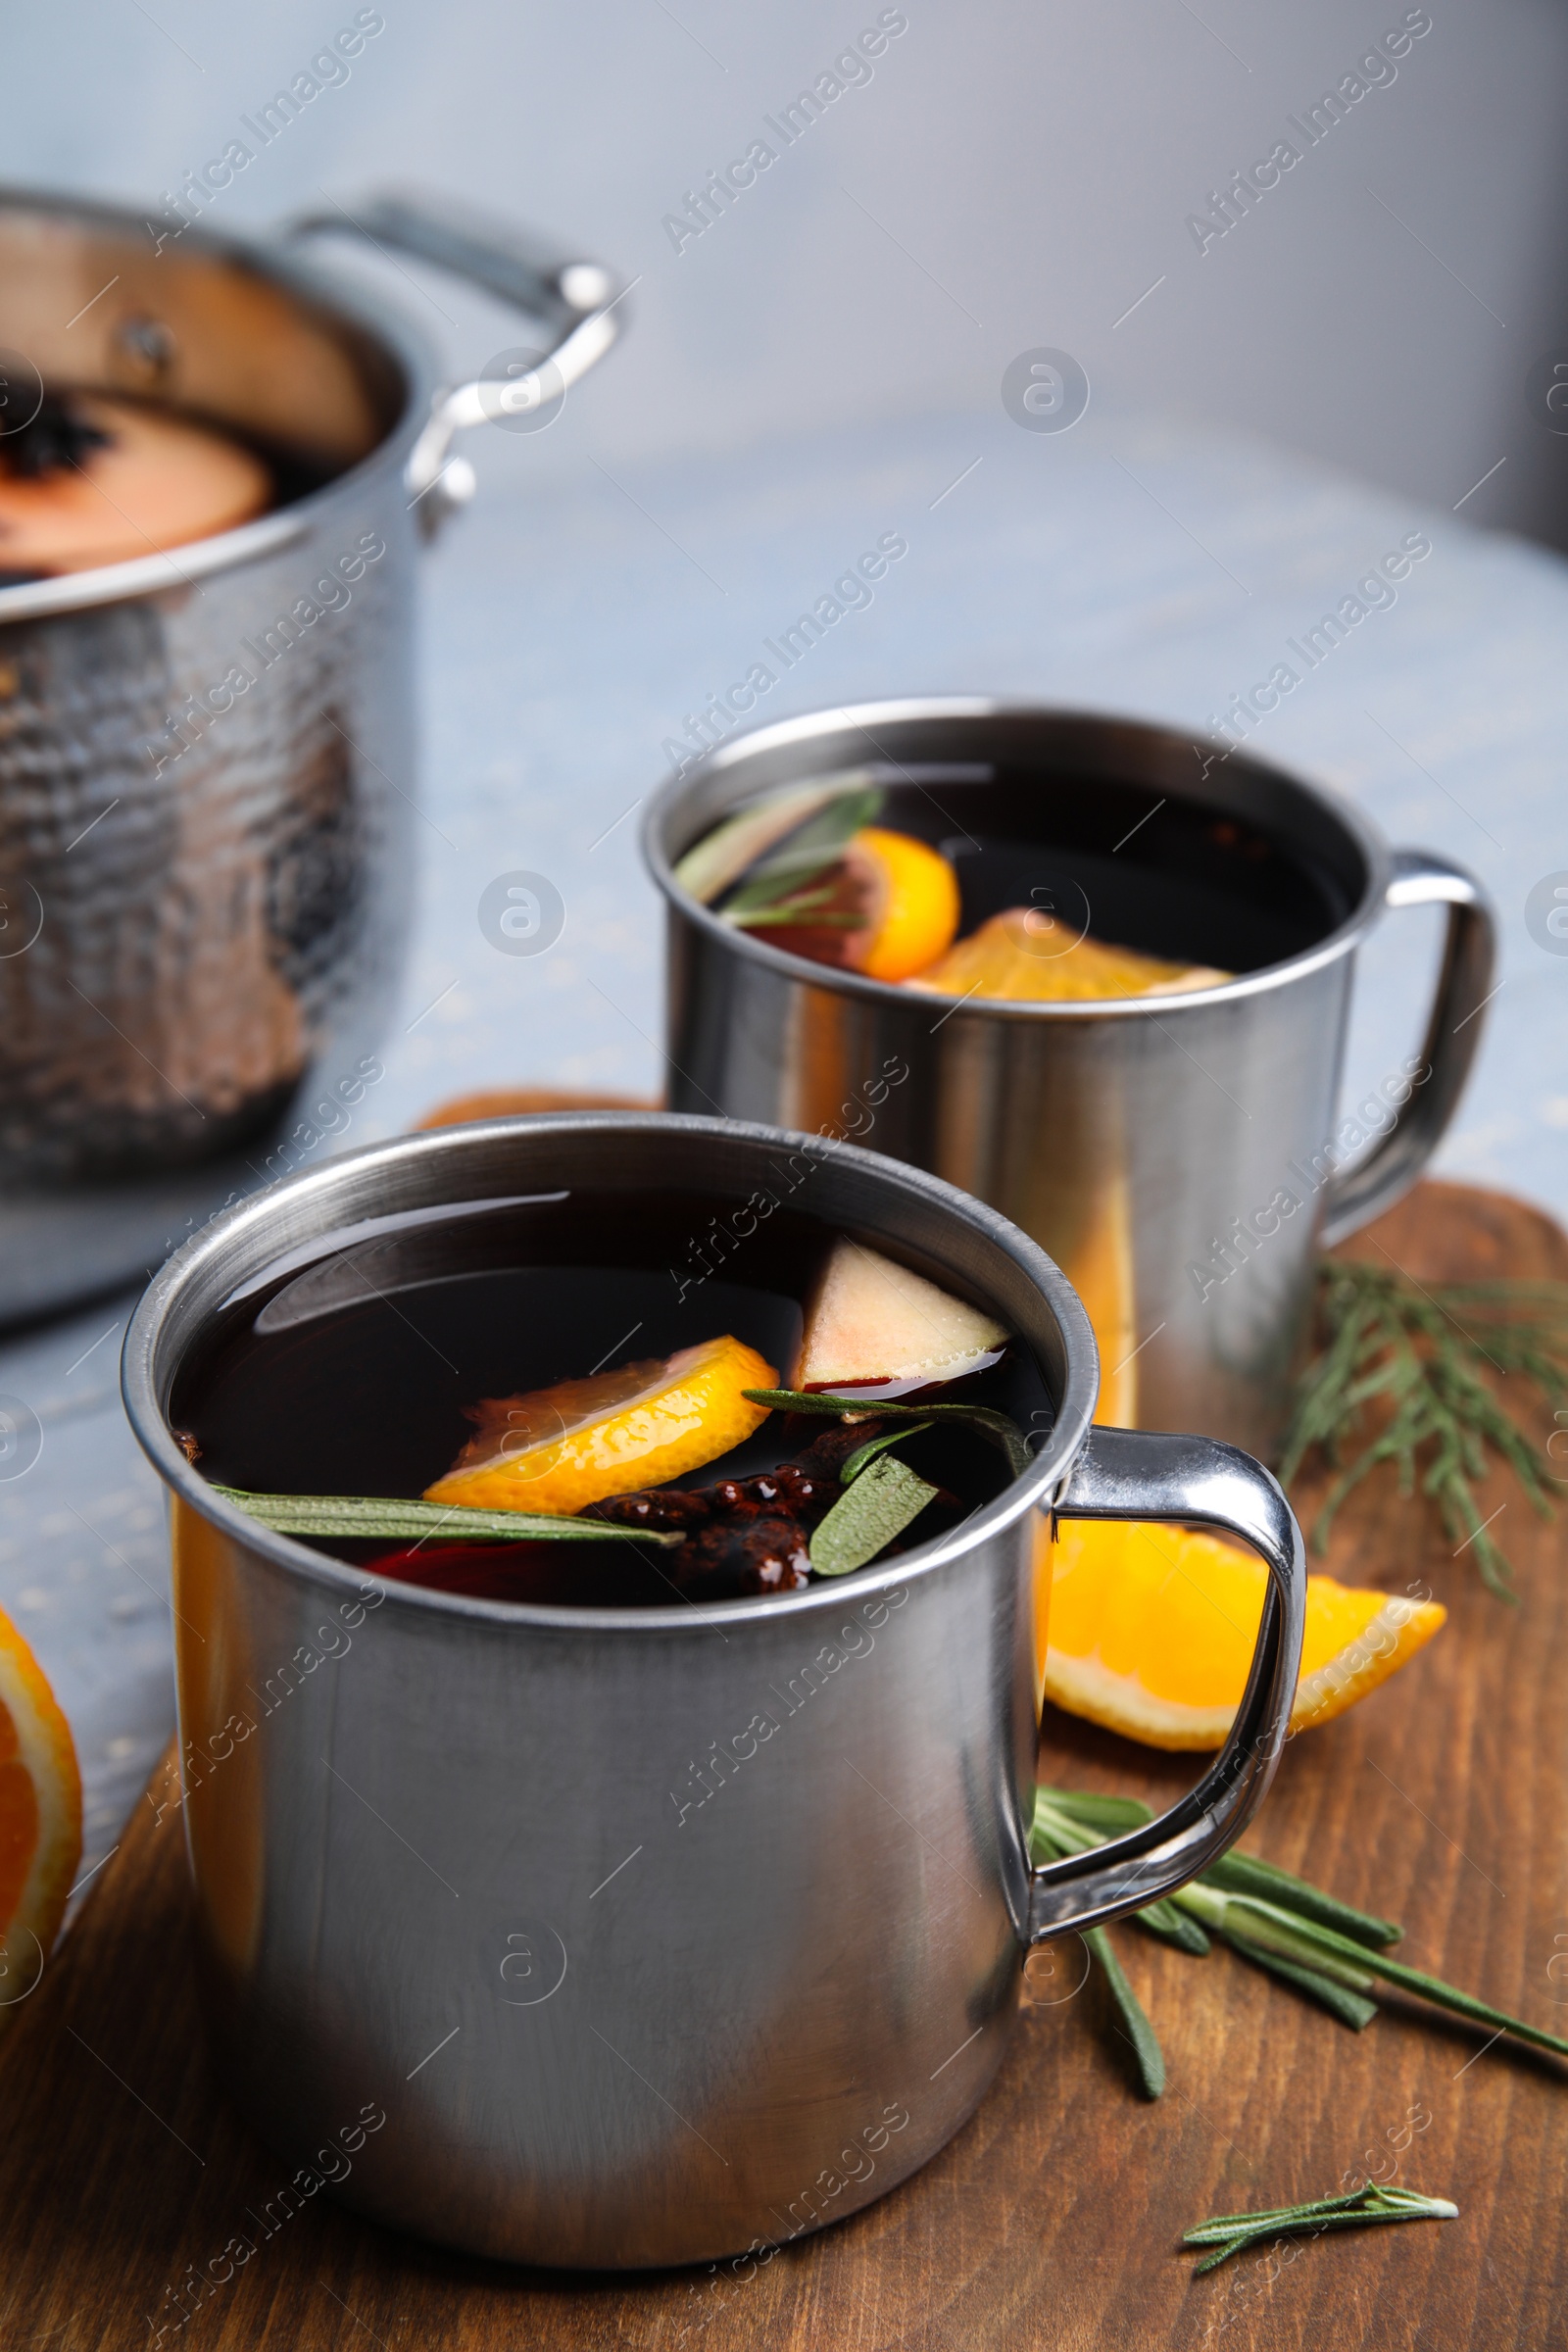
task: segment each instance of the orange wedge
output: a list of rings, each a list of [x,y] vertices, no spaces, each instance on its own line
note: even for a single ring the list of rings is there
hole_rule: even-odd
[[[1171,1749],[1219,1746],[1241,1700],[1262,1608],[1267,1574],[1256,1555],[1219,1538],[1163,1524],[1061,1521],[1054,1553],[1044,1678],[1045,1693],[1063,1709],[1150,1745]],[[1314,1576],[1308,1578],[1304,1644],[1292,1721],[1293,1732],[1327,1722],[1379,1686],[1431,1639],[1446,1619],[1444,1607]]]
[[[59,1930],[81,1852],[81,1789],[71,1730],[30,1648],[11,1621],[0,1612],[0,2023],[7,2019],[36,1984]]]
[[[509,1398],[485,1400],[469,1412],[479,1427],[449,1472],[425,1491],[425,1499],[472,1507],[567,1516],[598,1500],[675,1479],[723,1455],[759,1428],[770,1409],[746,1397],[746,1388],[777,1388],[779,1373],[752,1348],[728,1334],[662,1359],[652,1359]]]
[[[882,828],[868,826],[856,833],[850,846],[852,861],[862,860],[870,870],[869,912],[873,927],[869,939],[854,958],[858,968],[869,977],[888,982],[902,981],[918,972],[949,949],[959,921],[959,893],[953,867],[939,853],[915,838]]]
[[[1062,917],[1021,906],[998,913],[916,974],[911,985],[936,993],[1015,1001],[1065,1001],[1160,995],[1217,986],[1233,976],[1216,968],[1169,961],[1074,934]]]

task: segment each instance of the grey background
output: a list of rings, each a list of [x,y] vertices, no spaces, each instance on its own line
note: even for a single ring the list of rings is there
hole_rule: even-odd
[[[1563,319],[1568,20],[1552,0],[1432,1],[1433,29],[1239,227],[1200,256],[1183,223],[1227,173],[1253,161],[1406,10],[1325,0],[1308,12],[1248,0],[1135,0],[1089,11],[1054,0],[908,0],[908,29],[716,225],[676,254],[661,220],[879,16],[873,1],[591,0],[575,8],[385,0],[385,31],[212,205],[211,222],[254,229],[391,175],[415,177],[558,231],[639,277],[636,333],[595,424],[604,460],[738,447],[817,425],[885,419],[990,399],[1008,358],[1032,343],[1064,345],[1103,394],[1163,413],[1267,434],[1446,508],[1502,456],[1509,462],[1467,511],[1474,521],[1555,531],[1563,518],[1568,448],[1529,423],[1522,387],[1531,360],[1568,335]],[[153,202],[205,162],[357,12],[349,0],[284,0],[244,12],[182,0],[65,0],[13,15],[0,107],[7,176]],[[1162,273],[1167,282],[1119,329],[1114,320]],[[548,464],[582,463],[564,442]],[[494,462],[529,467],[526,448]]]

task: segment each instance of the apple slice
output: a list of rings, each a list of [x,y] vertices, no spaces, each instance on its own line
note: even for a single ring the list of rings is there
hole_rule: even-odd
[[[957,1378],[995,1363],[1009,1336],[1004,1325],[904,1266],[846,1237],[835,1243],[806,1307],[803,1341],[794,1385],[800,1390],[854,1390],[889,1396]]]

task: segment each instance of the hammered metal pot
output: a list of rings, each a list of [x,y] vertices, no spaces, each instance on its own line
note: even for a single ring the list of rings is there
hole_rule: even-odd
[[[415,741],[412,642],[416,548],[472,488],[471,470],[447,451],[456,428],[503,416],[505,385],[439,386],[433,354],[395,310],[274,248],[186,230],[155,238],[139,214],[14,192],[0,198],[0,431],[29,418],[42,386],[143,396],[231,430],[271,462],[283,502],[246,525],[162,555],[0,589],[0,1321],[55,1307],[147,1269],[208,1204],[278,1171],[280,1136],[362,1094],[409,931]],[[547,257],[508,230],[390,196],[293,228],[344,227],[451,270],[542,321],[554,355],[537,370],[556,399],[614,339],[613,282],[597,265]]]

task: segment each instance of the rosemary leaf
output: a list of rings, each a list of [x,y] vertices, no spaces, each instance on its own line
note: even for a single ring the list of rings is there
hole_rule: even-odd
[[[806,926],[818,929],[832,927],[862,929],[865,920],[861,914],[843,910],[818,912],[812,910],[829,906],[834,894],[830,885],[782,898],[749,911],[733,912],[726,910],[722,919],[736,927],[751,928]]]
[[[1199,1922],[1185,1914],[1170,1899],[1160,1899],[1143,1907],[1134,1915],[1139,1925],[1159,1938],[1196,1957],[1205,1956],[1210,1948],[1210,1938]]]
[[[1216,1893],[1209,1897],[1226,1905],[1222,1919],[1204,1921],[1233,1940],[1239,1937],[1281,1957],[1305,1965],[1362,1991],[1368,1978],[1377,1978],[1477,2023],[1568,2058],[1568,2041],[1497,2009],[1429,1974],[1410,1968],[1335,1932],[1250,1896],[1221,1896]],[[1195,1889],[1188,1886],[1175,1899],[1185,1902]]]
[[[214,1491],[275,1532],[323,1538],[415,1541],[440,1534],[446,1541],[500,1542],[536,1540],[636,1542],[666,1547],[680,1543],[681,1537],[581,1519],[487,1510],[395,1498],[253,1494],[212,1482]]]
[[[1037,1807],[1043,1801],[1049,1808],[1090,1831],[1107,1838],[1147,1825],[1153,1817],[1152,1809],[1135,1798],[1047,1787],[1037,1790]]]
[[[808,1554],[811,1568],[820,1576],[844,1575],[868,1563],[916,1519],[939,1490],[892,1455],[884,1452],[872,1461],[836,1501],[811,1536]]]
[[[1315,1971],[1347,1989],[1364,1996],[1371,1991],[1375,1981],[1366,1962],[1371,1958],[1364,1948],[1349,1939],[1334,1937],[1332,1945],[1322,1940],[1331,1934],[1278,1908],[1247,1897],[1227,1897],[1199,1884],[1182,1889],[1176,1898],[1184,1909],[1196,1909],[1198,1895],[1204,1899],[1199,1915],[1204,1925],[1250,1957],[1275,1958]],[[1355,1952],[1355,1960],[1347,1959],[1345,1951]]]
[[[1311,1448],[1319,1448],[1336,1471],[1309,1535],[1315,1550],[1323,1550],[1343,1501],[1381,1461],[1396,1464],[1402,1494],[1420,1491],[1436,1503],[1451,1544],[1471,1549],[1488,1589],[1511,1601],[1508,1563],[1477,1503],[1474,1488],[1495,1456],[1513,1468],[1536,1511],[1550,1516],[1546,1462],[1527,1435],[1500,1405],[1485,1374],[1523,1375],[1554,1409],[1568,1404],[1568,1285],[1536,1280],[1424,1287],[1360,1260],[1325,1259],[1318,1268],[1323,1345],[1302,1375],[1284,1447],[1280,1476],[1288,1483]],[[1368,1404],[1386,1402],[1389,1417],[1379,1434],[1347,1460]]]
[[[815,782],[785,789],[740,808],[706,835],[674,864],[674,878],[698,903],[710,904],[769,852],[834,799],[843,786],[842,780]]]
[[[851,1484],[875,1457],[892,1446],[917,1435],[933,1425],[927,1420],[904,1424],[869,1442],[848,1457],[840,1471],[840,1481],[845,1485]]]
[[[838,860],[856,832],[874,821],[885,796],[875,786],[842,791],[750,868],[719,911],[725,920],[736,923],[795,894]]]
[[[1396,1923],[1360,1913],[1294,1875],[1234,1849],[1199,1877],[1134,1917],[1173,1942],[1162,1914],[1172,1908],[1208,1936],[1218,1935],[1243,1956],[1325,2005],[1344,2023],[1360,2031],[1376,2012],[1368,1996],[1380,1981],[1473,2022],[1568,2058],[1568,2041],[1389,1956],[1382,1947],[1403,1934]],[[1037,1792],[1031,1846],[1037,1860],[1058,1859],[1089,1850],[1152,1817],[1138,1800],[1043,1787]]]
[[[1124,1973],[1103,1928],[1097,1927],[1084,1930],[1084,1940],[1103,1971],[1135,2055],[1141,2088],[1148,2099],[1156,2101],[1163,2093],[1166,2078],[1163,2054],[1152,2027]]]
[[[1252,1964],[1286,1982],[1330,2011],[1341,2023],[1359,2033],[1378,2015],[1377,2003],[1330,1979],[1320,1971],[1298,1965],[1258,1948],[1228,1939]]]
[[[1424,2219],[1448,2220],[1458,2217],[1458,2207],[1450,2201],[1373,2182],[1351,2195],[1316,2200],[1258,2213],[1219,2216],[1183,2233],[1182,2246],[1194,2250],[1215,2247],[1197,2267],[1194,2276],[1208,2272],[1250,2245],[1286,2234],[1318,2234],[1329,2230]]]
[[[1284,1906],[1370,1945],[1385,1946],[1401,1940],[1403,1931],[1399,1924],[1359,1912],[1302,1880],[1264,1860],[1231,1849],[1201,1875],[1204,1883],[1225,1891],[1255,1895]]]
[[[1152,1816],[1138,1800],[1111,1797],[1086,1799],[1094,1809],[1109,1809],[1111,1820],[1101,1819],[1090,1829],[1074,1818],[1080,1793],[1040,1788],[1037,1792],[1033,1842],[1037,1851],[1045,1847],[1054,1859],[1088,1850],[1102,1841],[1099,1832],[1105,1827],[1114,1832],[1140,1826]],[[1194,1956],[1204,1956],[1210,1948],[1208,1936],[1197,1921],[1184,1915],[1171,1899],[1158,1899],[1132,1915],[1151,1933]]]
[[[1034,1460],[1018,1423],[996,1408],[953,1402],[907,1406],[879,1398],[782,1389],[748,1389],[742,1393],[749,1398],[783,1411],[836,1416],[888,1417],[906,1422],[950,1420],[968,1425],[1004,1454],[1014,1478],[1032,1468]]]

